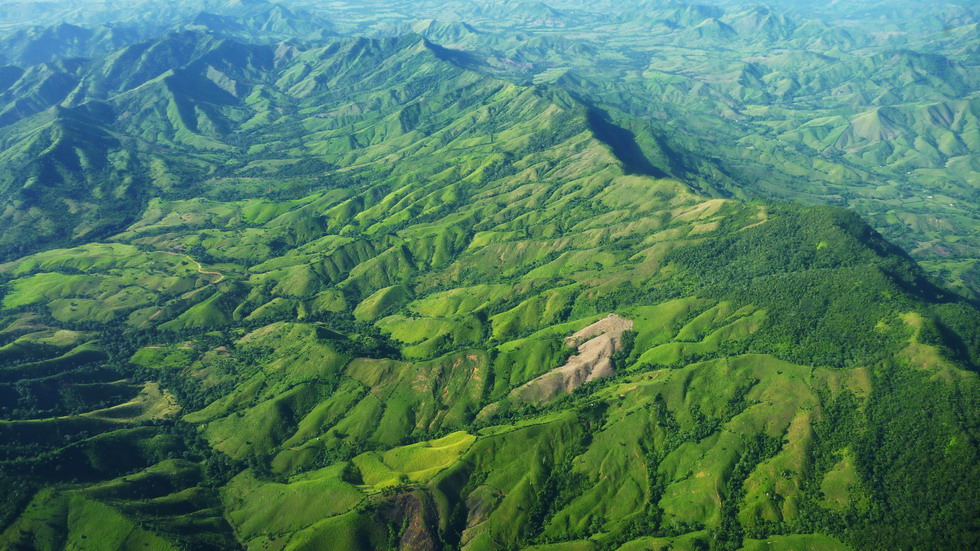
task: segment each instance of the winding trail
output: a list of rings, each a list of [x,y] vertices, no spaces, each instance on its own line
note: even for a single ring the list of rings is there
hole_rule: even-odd
[[[160,250],[149,252],[148,254],[164,254],[172,256],[183,257],[196,264],[198,273],[206,275],[215,275],[219,278],[210,283],[216,284],[226,279],[225,275],[216,271],[208,271],[203,269],[203,265],[187,254]],[[65,254],[45,257],[41,260],[48,260],[62,258],[117,258],[122,259],[127,257],[123,255],[97,254]],[[3,265],[14,264],[12,262]]]
[[[154,254],[164,254],[172,256],[183,257],[196,264],[198,273],[205,275],[215,275],[219,278],[209,283],[210,284],[217,284],[223,281],[227,277],[223,274],[216,271],[210,271],[204,270],[203,265],[187,254],[159,250],[157,251],[153,251]],[[158,317],[164,312],[164,308],[162,306],[159,310],[150,316],[139,325],[139,328],[149,323]]]
[[[219,276],[214,280],[208,284],[216,284],[220,283],[226,279],[226,275],[220,272],[205,270],[203,265],[188,254],[169,251],[158,250],[147,253],[150,254],[163,254],[185,258],[194,263],[197,267],[198,274],[206,275]],[[93,258],[126,258],[122,255],[100,254],[63,254],[44,258],[45,260],[61,258],[76,258],[80,257]],[[160,308],[159,310],[150,316],[138,326],[141,327],[145,325],[158,317],[163,313],[164,309]],[[13,262],[1,265],[0,266],[5,266]]]
[[[223,274],[216,271],[207,271],[203,269],[203,265],[187,254],[159,250],[152,252],[158,254],[165,254],[173,256],[184,257],[197,265],[197,272],[201,274],[210,275],[217,275],[218,279],[210,283],[215,284],[219,283],[227,277]]]

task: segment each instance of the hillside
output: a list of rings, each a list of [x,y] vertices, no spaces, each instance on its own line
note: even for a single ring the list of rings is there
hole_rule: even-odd
[[[946,2],[923,11],[917,2],[787,2],[765,9],[738,0],[688,4],[653,0],[644,2],[552,2],[545,5],[561,19],[508,16],[500,9],[478,9],[473,3],[413,2],[387,10],[403,14],[407,22],[385,26],[381,17],[357,20],[358,28],[381,34],[398,31],[422,17],[467,25],[479,33],[464,37],[442,36],[437,25],[419,31],[435,43],[488,55],[488,62],[518,81],[556,82],[605,110],[624,113],[617,121],[656,146],[645,154],[666,172],[718,196],[746,198],[778,197],[853,208],[869,219],[873,226],[925,264],[932,274],[968,297],[976,297],[980,284],[977,235],[980,228],[975,206],[978,141],[977,136],[978,12],[966,2]],[[891,114],[880,133],[867,117],[883,108]],[[530,12],[543,10],[538,2],[510,2],[507,9]]]
[[[881,208],[879,175],[894,170],[942,171],[949,193],[967,193],[975,125],[975,79],[969,60],[892,48],[867,56],[811,52],[815,39],[868,45],[860,37],[825,31],[766,9],[644,3],[646,18],[632,18],[602,3],[538,2],[451,3],[438,18],[424,1],[409,18],[402,3],[318,11],[314,5],[211,1],[176,4],[161,30],[100,51],[0,70],[0,488],[0,548],[15,550],[104,549],[358,550],[969,549],[979,545],[980,308],[969,300],[975,203],[965,194],[961,226],[944,225],[929,209],[918,220],[907,201],[888,214],[948,244],[941,259],[890,240],[860,215]],[[620,29],[659,28],[659,45],[636,43],[634,53],[579,34],[595,21]],[[708,41],[810,44],[749,59],[721,56]],[[128,7],[84,12],[99,25],[112,16],[143,28]],[[855,91],[841,83],[862,73],[880,76]],[[889,93],[866,94],[904,79],[914,84]],[[949,290],[936,275],[944,267],[960,286]],[[949,149],[933,159],[925,141]],[[331,24],[301,24],[311,12]],[[590,31],[626,43],[630,35]],[[339,36],[354,27],[371,36]]]
[[[974,207],[980,125],[977,118],[978,13],[967,1],[949,1],[922,11],[914,1],[863,3],[793,1],[767,9],[738,0],[688,4],[669,1],[581,2],[359,2],[356,7],[312,2],[241,2],[184,0],[147,19],[140,3],[84,9],[70,3],[33,17],[34,26],[24,26],[14,9],[5,20],[12,27],[5,37],[0,29],[0,49],[11,67],[0,68],[0,85],[24,71],[44,73],[8,91],[0,121],[12,121],[63,100],[77,82],[77,74],[57,68],[30,66],[78,57],[98,57],[123,46],[171,32],[193,31],[252,43],[322,45],[347,34],[392,38],[415,32],[482,65],[481,71],[520,83],[556,83],[612,116],[638,136],[643,154],[660,170],[719,197],[780,198],[849,207],[864,215],[878,231],[913,255],[941,283],[974,300],[980,292],[979,217]]]
[[[25,122],[44,119],[62,145],[76,132],[102,132],[101,148],[90,138],[51,149],[78,164],[59,173],[72,178],[118,154],[151,174],[170,164],[184,168],[180,179],[159,175],[134,183],[135,219],[97,241],[16,258],[2,265],[5,404],[3,424],[7,504],[3,539],[12,549],[53,549],[94,538],[156,549],[382,547],[490,549],[548,544],[559,548],[738,547],[965,545],[974,538],[975,428],[964,420],[976,409],[977,309],[930,284],[921,269],[852,214],[837,209],[744,203],[701,196],[680,182],[632,172],[620,154],[630,151],[629,135],[558,87],[518,85],[482,75],[419,36],[379,41],[355,39],[308,50],[242,44],[184,33],[119,51],[81,71],[73,105],[39,113],[7,128],[12,140],[23,139]],[[77,184],[97,213],[99,189]],[[619,329],[595,323],[614,313],[623,321]],[[64,179],[50,197],[64,197]]]

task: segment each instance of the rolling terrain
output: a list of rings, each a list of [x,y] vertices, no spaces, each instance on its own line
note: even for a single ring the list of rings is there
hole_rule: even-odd
[[[849,207],[862,214],[876,229],[910,253],[941,283],[974,300],[980,284],[976,198],[980,123],[977,109],[978,71],[977,12],[968,2],[950,1],[922,11],[915,2],[821,3],[803,0],[765,9],[739,1],[692,4],[659,1],[599,3],[555,2],[359,2],[357,7],[296,1],[286,5],[258,1],[179,2],[149,22],[140,4],[103,4],[98,11],[64,3],[66,11],[48,10],[28,27],[10,11],[11,31],[0,42],[8,67],[0,68],[0,125],[58,104],[72,104],[71,92],[82,77],[70,58],[102,56],[123,46],[171,32],[191,31],[253,43],[323,44],[350,34],[392,39],[413,32],[468,59],[473,67],[519,84],[550,83],[568,90],[637,137],[638,149],[625,155],[631,167],[678,178],[713,196],[747,199],[780,199]],[[53,22],[71,16],[72,25]]]
[[[841,48],[835,62],[802,54],[815,43],[783,15],[753,18],[730,7],[645,7],[653,22],[631,19],[597,3],[593,12],[529,2],[451,4],[440,21],[428,20],[433,3],[420,2],[413,21],[396,2],[383,14],[335,7],[322,15],[331,25],[301,26],[301,3],[267,28],[265,3],[214,3],[206,31],[177,16],[160,32],[0,71],[0,487],[0,547],[12,549],[544,549],[970,549],[978,544],[980,309],[969,299],[975,250],[975,170],[940,167],[905,136],[949,145],[954,164],[975,162],[975,89],[969,55],[945,65],[921,52],[855,59]],[[915,226],[913,239],[948,239],[946,257],[908,246],[869,214],[885,207],[879,177],[920,170],[940,172],[965,206],[957,225]],[[771,40],[806,42],[726,74],[737,59],[685,45],[690,74],[668,68],[683,39],[742,40],[771,28]],[[580,35],[597,17],[611,26],[666,25],[642,57]],[[849,74],[881,74],[882,91],[911,73],[918,85],[862,107],[861,91],[841,89]],[[890,215],[912,224],[910,203],[901,201]],[[626,43],[635,35],[593,31]]]

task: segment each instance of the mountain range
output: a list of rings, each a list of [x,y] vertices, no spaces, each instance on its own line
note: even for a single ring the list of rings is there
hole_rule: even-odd
[[[980,334],[977,252],[977,39],[955,29],[935,31],[929,21],[975,26],[968,3],[893,24],[910,35],[903,45],[858,29],[871,15],[832,1],[807,18],[802,1],[779,11],[730,2],[693,5],[659,2],[402,2],[349,5],[179,2],[152,17],[129,4],[59,4],[49,27],[37,27],[36,4],[18,5],[0,20],[10,31],[0,43],[0,176],[0,543],[8,549],[544,549],[968,549],[977,545]],[[925,38],[950,32],[942,46]]]

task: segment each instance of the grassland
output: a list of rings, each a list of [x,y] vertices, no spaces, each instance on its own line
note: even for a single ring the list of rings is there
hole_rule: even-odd
[[[969,548],[977,543],[977,427],[980,330],[976,305],[948,290],[851,210],[714,197],[704,180],[670,178],[652,162],[650,135],[570,91],[574,73],[554,66],[533,85],[420,37],[339,40],[326,45],[251,45],[186,31],[82,63],[72,102],[0,128],[4,167],[23,165],[63,187],[40,194],[50,208],[74,189],[71,215],[53,221],[54,207],[31,214],[50,232],[5,251],[0,273],[0,444],[0,545],[13,549],[114,548],[159,549],[697,549],[826,549]],[[575,362],[576,347],[607,336],[601,371],[522,400],[521,390]],[[506,15],[526,26],[576,24],[559,11],[525,3]],[[859,120],[845,141],[858,157],[861,137],[889,131],[899,116],[886,111]],[[558,60],[576,45],[553,36],[530,44]],[[680,77],[638,73],[635,77],[672,97]],[[100,197],[116,197],[130,209],[105,227],[101,215],[117,204]],[[789,125],[809,144],[837,132]],[[468,41],[465,28],[424,27]],[[744,112],[754,112],[752,87],[744,86]],[[595,328],[622,319],[613,336]]]

